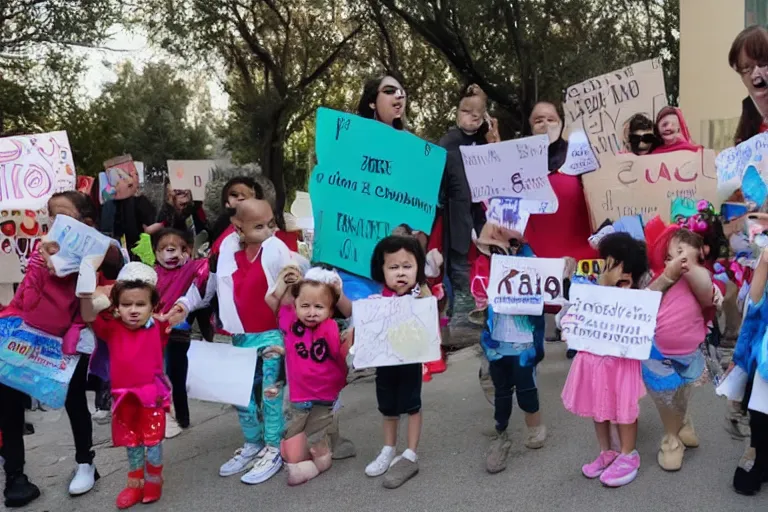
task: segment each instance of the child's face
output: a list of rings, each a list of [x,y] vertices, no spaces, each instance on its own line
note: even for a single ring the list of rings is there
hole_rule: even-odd
[[[625,272],[623,263],[616,263],[614,259],[609,256],[606,260],[605,268],[604,272],[600,275],[599,280],[600,285],[604,286],[624,288],[632,288],[633,284],[634,284],[632,274]]]
[[[546,103],[539,103],[534,109],[531,115],[530,120],[531,129],[534,135],[540,135],[547,134],[551,143],[555,141],[560,137],[562,129],[562,122],[559,115],[553,105]]]
[[[668,145],[676,142],[682,138],[680,123],[676,114],[670,114],[663,117],[658,124],[659,133],[664,143]]]
[[[167,269],[173,269],[183,266],[189,259],[190,255],[189,248],[184,240],[175,235],[167,235],[158,241],[155,253],[157,262],[163,267]]]
[[[483,122],[486,111],[486,104],[480,96],[471,96],[461,100],[459,107],[457,124],[460,128],[467,132],[475,132],[479,129]]]
[[[117,311],[121,320],[129,329],[136,330],[146,325],[149,320],[153,310],[153,306],[151,300],[151,291],[146,288],[125,289],[120,295],[117,307]]]
[[[399,296],[407,294],[415,287],[418,273],[416,258],[413,254],[403,249],[396,252],[384,255],[384,274],[386,286],[392,290]]]
[[[50,199],[48,203],[48,210],[51,223],[55,222],[56,215],[60,214],[65,215],[77,220],[80,220],[80,213],[72,202],[67,197],[56,197]]]
[[[255,198],[255,193],[253,189],[243,184],[234,184],[229,190],[227,196],[227,201],[226,206],[229,208],[235,208],[237,204],[246,199],[250,199]]]
[[[174,208],[179,214],[184,212],[193,205],[193,199],[190,190],[172,190],[171,193],[172,200],[172,204]]]
[[[276,225],[271,207],[267,201],[250,199],[247,207],[238,208],[238,213],[231,219],[243,243],[247,245],[257,245],[262,243],[272,236],[276,230]]]
[[[680,257],[684,258],[686,263],[689,265],[694,265],[700,262],[702,258],[702,251],[699,249],[687,243],[681,241],[678,239],[674,238],[669,242],[668,251],[665,260],[665,265],[667,264],[676,258]]]
[[[333,299],[332,294],[325,285],[313,284],[304,284],[301,288],[299,295],[295,300],[295,307],[298,318],[304,325],[311,328],[320,324],[331,316]]]

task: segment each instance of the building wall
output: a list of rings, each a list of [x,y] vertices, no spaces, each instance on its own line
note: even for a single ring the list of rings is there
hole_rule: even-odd
[[[679,103],[695,142],[718,150],[731,145],[736,123],[741,112],[741,101],[747,94],[739,76],[728,66],[727,57],[733,39],[745,26],[745,0],[680,0],[680,94]]]

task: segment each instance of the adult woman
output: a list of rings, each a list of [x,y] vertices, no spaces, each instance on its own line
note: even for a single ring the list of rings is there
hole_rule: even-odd
[[[768,30],[761,26],[753,26],[745,29],[735,38],[729,51],[728,60],[729,64],[740,76],[749,96],[742,101],[742,112],[734,139],[737,144],[768,130],[768,124],[765,120],[768,116]]]

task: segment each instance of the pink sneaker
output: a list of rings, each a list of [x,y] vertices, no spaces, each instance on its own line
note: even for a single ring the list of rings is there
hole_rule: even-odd
[[[638,452],[635,450],[628,455],[620,454],[608,468],[603,473],[599,479],[606,487],[619,487],[630,483],[636,478],[640,465],[640,457]]]
[[[619,455],[616,451],[609,450],[601,452],[599,456],[591,463],[583,466],[582,471],[585,477],[593,479],[601,475],[614,461]]]

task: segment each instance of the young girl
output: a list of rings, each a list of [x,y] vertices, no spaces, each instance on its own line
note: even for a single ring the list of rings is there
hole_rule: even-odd
[[[278,314],[278,323],[285,339],[285,357],[287,380],[290,397],[290,409],[287,415],[288,422],[281,448],[287,468],[289,485],[298,485],[310,480],[330,468],[332,461],[331,449],[328,438],[334,419],[334,406],[346,382],[347,371],[346,358],[349,347],[341,343],[338,326],[332,317],[341,292],[341,279],[335,272],[318,268],[309,269],[303,280],[296,282],[301,274],[292,266],[284,270],[273,293],[267,300],[273,308],[277,308],[281,297],[285,298]]]
[[[114,446],[126,446],[128,455],[129,469],[127,486],[117,497],[116,504],[119,509],[129,508],[141,502],[149,504],[160,499],[162,492],[162,442],[165,431],[165,417],[170,405],[170,385],[163,371],[163,347],[168,325],[152,319],[152,312],[160,300],[156,289],[157,275],[153,269],[141,263],[134,262],[126,265],[121,271],[108,299],[102,295],[80,300],[83,319],[91,323],[96,335],[108,344],[110,357],[110,375],[114,404],[113,408],[112,437]]]
[[[562,393],[562,398],[565,408],[573,414],[593,419],[600,450],[599,456],[592,462],[582,467],[582,474],[591,479],[599,477],[605,486],[616,487],[628,484],[636,477],[640,464],[640,456],[636,450],[637,420],[639,413],[638,401],[644,394],[641,372],[641,361],[611,356],[601,356],[581,351],[575,356]],[[626,233],[614,233],[604,237],[599,244],[600,257],[605,260],[605,269],[599,278],[598,285],[626,288],[637,288],[641,278],[648,270],[645,246]],[[620,443],[620,453],[611,449],[611,423],[618,424]]]
[[[668,472],[681,469],[685,447],[698,447],[699,442],[688,414],[688,405],[694,383],[700,378],[705,368],[705,359],[699,347],[707,335],[707,322],[715,317],[715,289],[711,275],[704,265],[704,245],[701,237],[687,229],[671,226],[653,243],[651,254],[652,266],[656,268],[661,260],[668,269],[674,260],[682,263],[683,271],[680,276],[670,277],[666,271],[655,280],[669,286],[662,299],[657,318],[654,346],[649,359],[643,362],[642,369],[644,383],[659,412],[665,431],[657,458],[659,465]]]
[[[422,425],[421,402],[422,374],[421,363],[403,365],[376,368],[376,391],[378,407],[384,418],[384,446],[376,459],[365,468],[366,475],[374,477],[386,474],[383,487],[391,489],[398,488],[419,472],[417,451]],[[416,238],[392,235],[383,239],[375,246],[371,263],[371,275],[374,281],[384,284],[383,296],[388,297],[411,295],[417,297],[431,296],[426,281],[424,252]],[[408,447],[401,455],[396,457],[396,450],[399,419],[402,414],[408,414]]]

